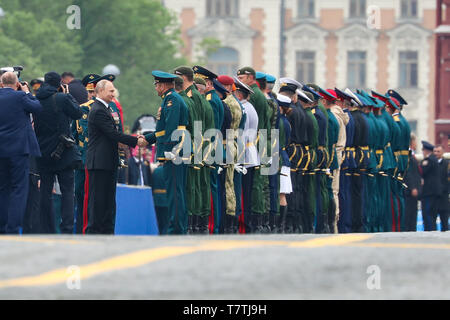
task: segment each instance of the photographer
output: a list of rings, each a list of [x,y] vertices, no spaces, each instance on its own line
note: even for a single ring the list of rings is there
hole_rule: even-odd
[[[55,72],[50,72],[45,75],[45,82],[36,94],[43,108],[42,112],[35,120],[35,130],[43,157],[37,159],[41,178],[40,213],[40,233],[55,233],[54,213],[52,203],[52,191],[55,175],[57,175],[62,194],[61,215],[61,223],[60,227],[61,233],[72,233],[74,221],[74,169],[81,164],[81,157],[78,150],[75,146],[70,127],[72,121],[81,118],[82,113],[76,100],[69,94],[67,85],[61,85],[61,76]]]

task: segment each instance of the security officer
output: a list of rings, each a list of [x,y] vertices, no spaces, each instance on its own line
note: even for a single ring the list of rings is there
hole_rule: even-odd
[[[179,66],[173,72],[183,78],[183,87],[187,96],[193,100],[196,108],[195,121],[200,121],[202,126],[197,130],[194,126],[194,139],[193,144],[194,162],[193,166],[194,170],[198,171],[198,175],[200,190],[195,192],[196,198],[191,220],[193,233],[208,234],[208,221],[211,211],[211,198],[210,175],[210,168],[204,165],[203,157],[210,145],[208,141],[204,141],[203,137],[205,132],[214,127],[214,115],[211,105],[207,102],[205,97],[198,91],[194,81],[194,73],[191,67],[184,66]]]
[[[438,206],[438,199],[441,192],[441,183],[439,175],[439,165],[436,157],[433,153],[434,147],[435,146],[426,141],[422,141],[422,149],[424,157],[420,165],[422,173],[423,183],[421,198],[422,204],[422,212],[425,231],[436,231],[436,222]]]
[[[75,170],[75,190],[76,212],[76,233],[79,234],[83,233],[83,229],[87,226],[87,191],[85,194],[85,188],[89,186],[86,182],[87,170],[85,167],[86,161],[86,155],[88,143],[88,117],[91,106],[95,98],[94,88],[95,90],[94,81],[99,79],[101,76],[94,74],[88,74],[82,79],[82,83],[86,88],[89,94],[90,100],[85,103],[80,105],[80,109],[82,113],[82,117],[72,123],[72,133],[81,155],[83,167]]]
[[[220,98],[214,89],[213,80],[217,78],[217,75],[203,67],[199,66],[194,66],[193,69],[195,75],[204,79],[206,84],[205,96],[207,101],[210,103],[214,114],[214,125],[216,130],[220,130],[222,126],[224,113],[222,102]],[[220,219],[221,207],[218,187],[219,183],[218,174],[218,165],[213,165],[210,172],[210,178],[213,212],[210,220],[212,220],[211,226],[213,225],[220,226]],[[213,145],[210,155],[216,157],[215,153],[218,147],[222,147],[221,145],[222,139],[215,137],[211,141]],[[214,231],[217,233],[218,229]]]
[[[157,160],[163,163],[164,176],[166,183],[169,219],[169,223],[168,234],[187,234],[187,217],[185,203],[185,175],[185,165],[180,161],[179,157],[183,155],[181,150],[172,150],[179,143],[176,141],[171,141],[171,135],[176,130],[185,130],[188,123],[188,110],[186,105],[182,98],[174,89],[174,80],[177,76],[173,74],[160,71],[153,71],[152,74],[155,79],[155,84],[156,90],[163,100],[161,107],[161,111],[160,118],[157,123],[156,132],[145,135],[145,138],[149,144],[157,143]]]

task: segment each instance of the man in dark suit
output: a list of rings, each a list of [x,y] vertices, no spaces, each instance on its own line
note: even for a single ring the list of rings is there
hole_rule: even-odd
[[[404,182],[408,187],[405,191],[405,230],[402,231],[417,231],[417,221],[418,201],[418,197],[421,185],[421,178],[419,170],[419,165],[417,160],[415,156],[416,144],[417,146],[415,134],[411,134],[410,147],[409,160],[409,164],[405,175]]]
[[[421,163],[423,182],[421,198],[422,204],[422,212],[425,231],[436,231],[436,224],[438,199],[441,194],[441,180],[439,176],[439,168],[436,156],[433,154],[434,146],[426,141],[422,141],[424,158]]]
[[[151,177],[151,173],[149,161],[145,157],[146,153],[146,149],[144,148],[137,147],[131,150],[131,156],[128,160],[128,185],[148,186],[152,186]]]
[[[439,145],[434,148],[434,153],[438,161],[439,172],[439,176],[441,183],[441,193],[438,198],[437,212],[440,216],[441,224],[441,231],[448,231],[448,222],[449,214],[448,210],[449,206],[448,189],[449,184],[448,183],[448,169],[449,161],[443,158],[444,151],[442,146]]]
[[[40,156],[39,146],[31,124],[30,113],[39,113],[42,109],[42,107],[37,99],[32,96],[27,85],[22,85],[18,80],[17,76],[12,72],[6,72],[1,76],[0,103],[0,234],[9,233],[7,234],[19,233],[26,206],[26,201],[29,184],[29,161],[30,156]],[[16,90],[20,88],[21,92]]]
[[[89,234],[114,234],[116,209],[116,205],[115,201],[116,193],[117,170],[119,163],[118,142],[122,143],[132,147],[139,143],[146,144],[143,139],[121,133],[118,128],[111,114],[108,104],[113,100],[115,89],[113,83],[107,80],[100,80],[95,89],[97,97],[89,113],[88,120],[89,143],[87,153],[86,165],[89,173],[88,220],[88,224],[86,232]]]

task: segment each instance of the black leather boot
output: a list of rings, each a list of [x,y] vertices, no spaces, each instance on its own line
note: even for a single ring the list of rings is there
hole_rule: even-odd
[[[192,235],[193,233],[193,215],[188,215],[188,224],[187,233],[188,235]]]
[[[202,235],[209,234],[209,230],[208,226],[209,224],[209,217],[207,216],[199,216],[198,219],[198,226],[199,234],[204,234]]]
[[[287,210],[287,206],[280,206],[280,211],[279,222],[278,233],[280,233],[282,234],[286,232],[286,220]]]

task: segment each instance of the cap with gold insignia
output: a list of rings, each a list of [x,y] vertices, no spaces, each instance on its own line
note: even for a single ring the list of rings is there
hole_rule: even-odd
[[[184,75],[187,76],[193,76],[194,73],[192,68],[187,66],[180,66],[176,68],[175,68],[173,73],[180,76]]]
[[[253,94],[254,92],[249,86],[240,81],[237,77],[233,77],[233,78],[235,82],[236,90],[242,91],[247,93],[248,94]]]
[[[92,74],[89,74],[83,77],[82,82],[82,83],[86,88],[87,90],[92,91],[95,89],[95,86],[93,82],[97,79],[99,79],[101,76],[97,74]]]
[[[256,77],[256,73],[254,69],[250,67],[244,67],[242,68],[237,71],[237,75],[252,75]]]
[[[155,71],[152,71],[152,75],[155,79],[154,83],[169,83],[174,81],[178,76],[173,74],[162,71],[157,70],[153,70]]]
[[[107,80],[113,82],[115,80],[116,76],[112,74],[107,74],[102,76],[96,81],[94,82],[99,82],[101,80]]]
[[[214,73],[203,67],[199,66],[194,66],[193,69],[194,74],[196,77],[200,77],[206,80],[206,79],[211,80],[216,79],[218,76]]]
[[[287,91],[293,93],[295,93],[297,89],[303,88],[302,87],[303,85],[297,81],[291,78],[289,78],[283,77],[285,78],[280,78],[280,87],[279,92]]]

